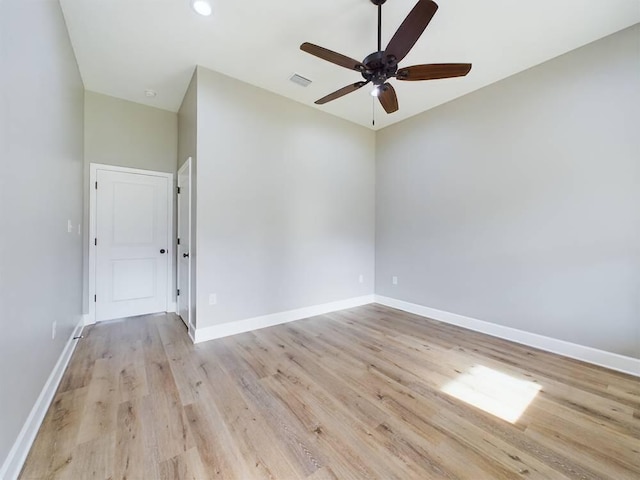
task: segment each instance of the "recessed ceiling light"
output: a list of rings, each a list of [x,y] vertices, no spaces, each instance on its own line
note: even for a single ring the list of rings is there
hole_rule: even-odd
[[[153,90],[145,90],[145,96],[148,97],[156,97],[158,93]]]
[[[195,12],[203,16],[209,16],[212,12],[212,8],[210,4],[207,0],[192,0],[191,5]]]

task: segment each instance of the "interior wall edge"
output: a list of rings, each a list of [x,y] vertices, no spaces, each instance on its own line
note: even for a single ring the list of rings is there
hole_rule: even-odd
[[[518,329],[501,325],[487,321],[452,313],[405,301],[380,295],[375,295],[375,303],[383,305],[427,318],[439,321],[507,340],[592,364],[635,376],[640,377],[640,360],[630,357],[533,333]]]
[[[73,338],[80,335],[85,325],[84,317],[81,317],[65,345],[52,371],[34,405],[0,470],[0,479],[7,480],[13,480],[17,479],[51,403],[78,342]]]

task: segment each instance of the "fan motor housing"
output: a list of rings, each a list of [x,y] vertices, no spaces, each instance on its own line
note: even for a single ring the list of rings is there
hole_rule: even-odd
[[[361,73],[364,79],[371,82],[375,85],[381,85],[389,78],[394,77],[397,71],[397,62],[391,57],[385,57],[385,52],[379,51],[371,54],[366,57],[363,62],[364,68]]]

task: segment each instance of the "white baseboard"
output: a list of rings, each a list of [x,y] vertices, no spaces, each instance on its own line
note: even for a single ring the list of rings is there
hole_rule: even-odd
[[[203,328],[196,328],[194,336],[194,343],[200,343],[206,341],[255,330],[306,318],[355,307],[369,304],[374,302],[374,295],[367,295],[358,297],[287,311],[221,324]]]
[[[488,322],[395,299],[375,294],[375,302],[387,306],[446,323],[455,325],[486,334],[579,360],[636,376],[640,376],[640,359],[625,356],[529,332]]]
[[[83,314],[82,317],[83,325],[85,326],[94,325],[98,322],[95,321],[95,312],[93,313]],[[166,312],[171,313],[175,313],[176,311],[177,306],[176,302],[172,302],[168,304]]]
[[[68,340],[57,362],[43,388],[9,453],[0,470],[0,479],[9,480],[17,479],[42,422],[51,403],[77,343],[73,338],[79,336],[84,326],[84,318],[81,318]]]

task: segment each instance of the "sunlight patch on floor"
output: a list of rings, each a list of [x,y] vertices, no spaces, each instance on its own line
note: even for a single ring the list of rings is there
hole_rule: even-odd
[[[487,367],[477,365],[472,367],[466,372],[444,386],[441,391],[511,423],[515,423],[525,411],[541,389],[541,386],[533,382],[519,379],[509,375]]]

